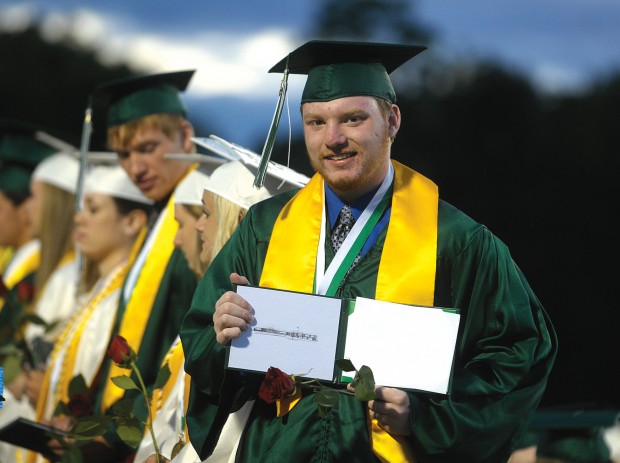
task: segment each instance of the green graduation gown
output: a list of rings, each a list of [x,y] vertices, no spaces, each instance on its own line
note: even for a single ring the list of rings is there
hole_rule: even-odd
[[[503,243],[486,228],[445,202],[440,201],[438,215],[438,242],[434,305],[460,308],[462,316],[456,352],[451,396],[410,392],[410,441],[419,462],[505,462],[518,442],[542,396],[557,348],[555,334],[544,310]],[[233,289],[228,277],[233,271],[246,276],[251,285],[258,285],[272,229],[280,211],[295,192],[288,192],[254,206],[212,264],[199,285],[180,332],[186,357],[185,369],[192,378],[192,388],[187,416],[189,437],[203,459],[212,452],[228,414],[255,397],[262,377],[224,370],[225,348],[216,342],[212,321],[215,303],[224,292]],[[323,419],[319,417],[312,394],[307,394],[286,417],[275,418],[275,406],[256,400],[236,459],[243,461],[318,461],[377,462],[370,445],[365,405],[350,397],[342,396],[339,409]],[[378,267],[386,234],[385,229],[372,248],[358,263],[341,284],[337,296],[343,298],[374,297]],[[331,247],[326,245],[326,261],[333,259]],[[394,335],[400,334],[396,319]]]

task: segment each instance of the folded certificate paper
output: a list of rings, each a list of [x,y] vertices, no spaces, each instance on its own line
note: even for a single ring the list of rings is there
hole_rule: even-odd
[[[250,329],[232,341],[227,360],[227,368],[264,372],[270,367],[276,367],[289,374],[310,377],[325,381],[342,382],[351,381],[335,365],[335,359],[349,358],[357,369],[364,365],[372,368],[376,384],[393,387],[447,394],[449,389],[460,316],[457,311],[392,303],[359,298],[354,301],[346,301],[329,297],[239,285],[237,292],[253,306],[255,319]]]
[[[228,356],[228,367],[232,368],[265,372],[272,366],[290,374],[310,377],[333,382],[335,373],[334,361],[337,347],[342,301],[335,298],[246,286],[239,286],[237,292],[253,306],[255,319],[250,329],[232,341]]]
[[[352,313],[348,317],[344,354],[358,369],[362,365],[368,365],[372,370],[376,384],[446,394],[448,394],[460,315],[453,310],[397,304],[357,297]]]

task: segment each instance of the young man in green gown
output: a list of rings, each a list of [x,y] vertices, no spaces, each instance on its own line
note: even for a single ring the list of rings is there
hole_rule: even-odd
[[[137,365],[147,386],[152,385],[162,360],[172,342],[178,334],[181,322],[190,303],[197,282],[181,250],[175,248],[173,242],[178,226],[174,218],[173,191],[192,168],[190,161],[166,158],[166,154],[193,153],[195,149],[192,139],[193,128],[187,117],[185,105],[178,94],[186,89],[194,71],[176,72],[128,78],[104,83],[95,90],[93,97],[94,131],[105,130],[108,148],[117,153],[119,162],[134,183],[146,197],[155,201],[149,220],[149,227],[145,241],[124,283],[113,333],[124,337],[138,354]],[[125,396],[124,391],[112,383],[111,378],[127,373],[107,359],[102,366],[96,404],[98,413],[108,413],[113,404]],[[105,435],[106,443],[112,446],[117,458],[129,451],[112,431]]]
[[[230,414],[256,398],[235,449],[237,461],[286,461],[365,462],[388,461],[448,462],[506,462],[525,429],[543,393],[556,351],[555,335],[546,313],[503,243],[487,229],[438,197],[438,187],[422,175],[390,159],[391,144],[402,121],[388,73],[421,51],[422,47],[335,42],[308,42],[279,63],[271,71],[308,74],[301,105],[305,141],[312,166],[317,172],[307,186],[295,193],[284,193],[254,206],[201,280],[181,330],[188,374],[193,378],[187,420],[190,440],[202,458],[209,456],[219,441],[231,439],[221,431]],[[347,298],[363,297],[400,303],[459,308],[462,320],[456,347],[451,393],[444,396],[377,386],[374,400],[365,403],[343,395],[338,409],[319,417],[313,393],[305,391],[302,398],[286,416],[277,418],[275,406],[256,399],[261,376],[224,369],[227,345],[253,321],[251,305],[234,292],[236,284],[247,284]],[[352,264],[334,285],[318,261],[329,267],[340,253],[357,253],[344,242],[336,253],[331,242],[343,206],[348,205],[358,223],[375,195],[382,195],[379,220],[365,223],[370,234]],[[407,336],[407,328],[394,319],[393,336]],[[406,368],[406,351],[399,362]],[[326,240],[319,243],[322,229]]]

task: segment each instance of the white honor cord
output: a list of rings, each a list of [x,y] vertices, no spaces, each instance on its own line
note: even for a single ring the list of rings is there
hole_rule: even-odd
[[[317,260],[315,276],[315,286],[317,294],[325,295],[335,274],[357,238],[365,226],[392,183],[394,176],[394,170],[390,161],[388,172],[381,185],[347,236],[342,245],[336,254],[327,270],[325,270],[325,241],[326,215],[327,213],[325,201],[323,203],[322,219],[317,254]]]
[[[153,228],[148,232],[147,239],[132,266],[127,277],[123,290],[123,299],[127,304],[130,299],[132,292],[149,253],[162,226],[167,210],[163,209],[160,213]]]

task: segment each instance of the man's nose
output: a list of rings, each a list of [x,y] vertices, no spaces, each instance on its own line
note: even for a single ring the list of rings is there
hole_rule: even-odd
[[[326,146],[331,149],[340,149],[347,145],[347,139],[339,123],[332,123],[327,125],[326,129],[326,133],[325,142]]]
[[[127,169],[131,176],[138,176],[143,174],[147,168],[142,156],[139,153],[131,151],[129,154],[126,161],[128,167]]]

